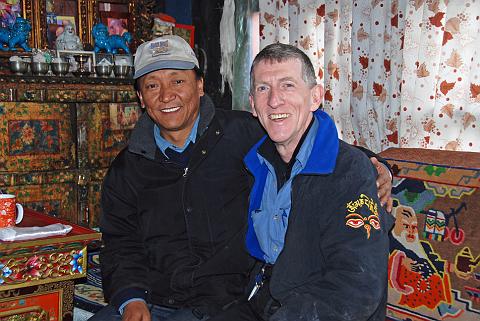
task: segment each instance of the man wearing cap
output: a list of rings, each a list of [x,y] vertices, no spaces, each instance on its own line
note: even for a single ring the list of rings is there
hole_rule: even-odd
[[[142,44],[137,50],[134,63],[136,86],[142,108],[147,108],[132,133],[127,147],[116,157],[105,178],[102,193],[102,216],[100,224],[104,245],[100,256],[104,294],[110,304],[90,319],[95,321],[122,320],[128,321],[167,320],[204,320],[224,309],[243,295],[253,261],[244,248],[247,218],[249,188],[251,180],[243,165],[243,158],[249,149],[264,133],[258,123],[249,113],[217,109],[203,90],[203,78],[193,51],[183,39],[177,36],[165,36]],[[387,171],[379,166],[382,182],[379,191],[388,200],[390,184]]]

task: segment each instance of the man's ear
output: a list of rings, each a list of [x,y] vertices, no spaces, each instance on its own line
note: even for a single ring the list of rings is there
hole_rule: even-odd
[[[138,91],[136,92],[139,99],[140,100],[141,108],[145,108],[144,102],[143,101],[143,97],[140,91],[136,90]]]
[[[315,111],[319,108],[322,103],[324,95],[324,89],[322,85],[318,84],[311,89],[312,101],[311,112]]]
[[[197,87],[199,92],[199,96],[201,97],[204,96],[205,92],[204,91],[204,80],[205,79],[201,78],[197,80]]]
[[[252,95],[250,94],[249,96],[249,100],[252,111],[253,116],[256,117],[257,117],[257,112],[256,114],[254,99]]]

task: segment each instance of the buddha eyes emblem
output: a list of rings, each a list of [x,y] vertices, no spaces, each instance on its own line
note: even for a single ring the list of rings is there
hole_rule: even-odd
[[[346,203],[346,208],[348,213],[345,218],[346,220],[346,225],[356,229],[363,227],[366,231],[367,235],[367,239],[369,239],[371,234],[372,229],[376,230],[380,230],[380,224],[378,214],[378,210],[377,203],[373,199],[369,197],[362,193],[357,200]],[[370,214],[365,216],[357,213],[357,211],[363,208]]]
[[[370,233],[372,228],[376,230],[380,230],[380,224],[378,218],[378,216],[373,214],[367,217],[361,215],[356,213],[351,213],[346,216],[347,222],[346,220],[346,225],[347,225],[353,228],[360,228],[363,226],[366,231],[367,235],[367,239],[371,238],[370,237]]]

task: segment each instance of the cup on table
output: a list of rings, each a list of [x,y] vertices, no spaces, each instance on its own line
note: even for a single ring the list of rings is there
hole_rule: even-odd
[[[16,203],[16,199],[15,195],[9,194],[0,194],[0,228],[12,227],[21,222],[23,218],[23,205]]]

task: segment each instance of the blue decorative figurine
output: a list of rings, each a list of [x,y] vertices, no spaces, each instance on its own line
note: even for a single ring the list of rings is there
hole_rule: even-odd
[[[30,23],[28,20],[21,17],[17,17],[14,23],[5,28],[0,28],[0,50],[7,51],[16,51],[18,46],[24,49],[24,51],[29,52],[33,50],[27,45],[29,34],[32,28]]]
[[[128,55],[130,52],[128,45],[132,40],[132,36],[129,32],[125,32],[122,36],[118,35],[109,35],[107,27],[103,23],[99,23],[94,25],[92,31],[92,35],[94,39],[94,50],[96,53],[103,49],[108,53],[116,54],[118,49],[123,49]]]

